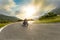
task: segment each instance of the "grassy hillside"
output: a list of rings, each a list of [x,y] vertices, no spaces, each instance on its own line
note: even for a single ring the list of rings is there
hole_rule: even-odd
[[[60,21],[60,16],[55,16],[57,17],[49,18],[44,19],[40,20],[37,20],[36,23],[59,23]]]
[[[10,23],[15,22],[21,21],[22,20],[16,17],[13,17],[0,14],[0,28]]]
[[[0,14],[0,23],[11,22],[15,22],[19,20],[21,20],[15,17],[8,16]]]
[[[59,16],[60,14],[60,8],[55,8],[57,9],[52,10],[52,12],[57,13]]]
[[[59,17],[57,13],[56,15],[54,12],[50,12],[46,14],[39,18],[36,22],[39,23],[56,23],[60,22],[60,14]]]

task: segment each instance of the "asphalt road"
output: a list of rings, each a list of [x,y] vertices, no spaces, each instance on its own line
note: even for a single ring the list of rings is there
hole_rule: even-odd
[[[28,27],[24,27],[23,28],[22,23],[15,23],[10,25],[9,25],[4,28],[0,33],[0,40],[60,40],[60,23],[56,23],[48,24],[29,24],[29,26]]]

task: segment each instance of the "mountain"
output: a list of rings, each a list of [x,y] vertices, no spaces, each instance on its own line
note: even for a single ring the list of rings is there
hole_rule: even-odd
[[[60,15],[60,8],[55,8],[57,9],[55,9],[51,11],[57,14]]]
[[[7,16],[2,14],[0,14],[0,21],[1,23],[6,22],[15,22],[19,20],[22,20],[16,17],[11,16]]]

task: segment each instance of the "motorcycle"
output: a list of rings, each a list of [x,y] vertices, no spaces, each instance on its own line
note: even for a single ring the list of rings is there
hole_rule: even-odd
[[[29,26],[28,25],[28,21],[26,20],[24,20],[23,25],[25,27]]]
[[[28,26],[28,23],[23,23],[23,26],[26,27]]]

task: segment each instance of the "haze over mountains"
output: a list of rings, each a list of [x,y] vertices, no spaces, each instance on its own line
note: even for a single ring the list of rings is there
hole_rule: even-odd
[[[16,17],[11,16],[7,16],[2,14],[0,14],[0,22],[15,22],[19,20],[22,20]]]
[[[57,9],[55,9],[51,11],[57,14],[60,15],[60,8],[55,8]]]

